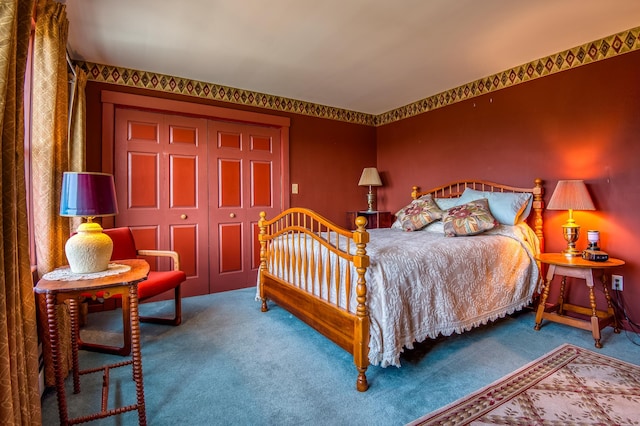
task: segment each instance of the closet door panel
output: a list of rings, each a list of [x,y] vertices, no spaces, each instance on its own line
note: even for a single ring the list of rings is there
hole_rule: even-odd
[[[226,159],[221,157],[218,161],[218,175],[215,183],[218,188],[218,208],[242,208],[242,159],[236,158]]]
[[[115,225],[132,227],[139,248],[176,250],[181,256],[181,267],[189,277],[182,293],[186,296],[236,289],[255,285],[259,263],[258,222],[260,212],[265,211],[268,217],[276,216],[284,204],[282,197],[282,153],[280,128],[219,121],[125,108],[115,108],[114,168],[120,213],[115,219]],[[149,259],[155,269],[166,269],[170,265],[164,263]]]
[[[216,208],[209,211],[210,233],[210,247],[214,247],[218,252],[211,255],[210,269],[214,291],[224,291],[256,285],[259,256],[257,224],[260,212],[265,211],[270,218],[281,212],[273,205],[281,205],[281,191],[279,183],[281,170],[280,151],[280,130],[271,128],[251,125],[210,121],[208,125],[209,143],[209,169],[212,179],[209,186],[211,190],[209,194],[210,200],[216,200]]]
[[[207,216],[207,143],[206,120],[197,118],[128,109],[116,109],[115,154],[115,179],[120,212],[115,219],[115,225],[132,227],[138,249],[165,249],[177,251],[180,255],[181,267],[187,275],[187,282],[183,284],[182,291],[183,297],[209,293],[208,251],[207,244],[208,227]],[[153,264],[155,269],[165,270],[171,267],[166,259]]]
[[[243,231],[241,223],[220,224],[220,244],[218,248],[219,256],[220,273],[223,274],[241,272],[243,267],[243,248],[242,239]]]
[[[159,185],[160,181],[159,170],[159,155],[156,153],[130,151],[128,154],[128,163],[129,167],[128,174],[137,178],[127,182],[128,188],[123,189],[128,192],[126,204],[127,209],[159,209]]]

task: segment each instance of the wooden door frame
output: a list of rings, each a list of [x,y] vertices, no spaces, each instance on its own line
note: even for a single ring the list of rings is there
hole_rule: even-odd
[[[101,94],[102,114],[102,172],[114,174],[115,130],[115,109],[120,106],[171,114],[197,116],[214,120],[221,120],[275,127],[280,129],[281,155],[281,162],[282,172],[279,180],[281,187],[281,211],[290,207],[289,152],[289,140],[290,118],[279,116],[188,102],[135,94],[102,90]],[[113,217],[104,217],[102,226],[111,227],[115,222]]]

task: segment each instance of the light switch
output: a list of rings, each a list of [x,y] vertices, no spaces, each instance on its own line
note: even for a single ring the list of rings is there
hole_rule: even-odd
[[[298,194],[298,184],[294,183],[292,185],[292,194]]]

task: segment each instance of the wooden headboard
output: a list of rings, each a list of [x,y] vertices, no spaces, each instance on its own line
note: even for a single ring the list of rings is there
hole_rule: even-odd
[[[532,228],[539,239],[541,251],[544,251],[543,216],[544,204],[543,200],[544,190],[542,179],[536,178],[533,187],[527,188],[518,187],[486,181],[480,180],[463,180],[457,181],[435,188],[425,191],[419,191],[419,187],[414,186],[411,195],[413,199],[429,194],[436,198],[455,198],[460,197],[466,188],[474,189],[479,191],[494,192],[529,193],[533,194],[532,213],[526,221]]]

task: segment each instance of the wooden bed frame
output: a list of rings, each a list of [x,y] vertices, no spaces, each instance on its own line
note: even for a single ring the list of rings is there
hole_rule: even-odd
[[[357,391],[365,392],[368,388],[366,372],[369,365],[369,315],[366,301],[367,293],[365,273],[370,261],[365,248],[369,240],[369,233],[365,230],[366,220],[363,216],[355,220],[356,231],[346,230],[310,210],[302,208],[292,208],[267,221],[265,212],[260,213],[259,228],[260,256],[259,291],[263,312],[268,311],[267,300],[271,300],[296,316],[353,355],[358,374],[356,384]],[[457,198],[468,188],[491,192],[523,192],[533,194],[532,212],[529,217],[528,222],[540,240],[541,251],[544,243],[542,214],[544,190],[541,179],[535,179],[534,186],[530,189],[477,180],[458,181],[423,192],[414,186],[411,196],[414,200],[429,193],[436,198]],[[355,289],[356,308],[354,313],[348,310],[353,292],[351,285],[351,268],[344,268],[344,262],[353,266],[357,274]],[[330,253],[343,260],[335,267],[316,253]],[[343,295],[346,300],[343,304],[331,299],[330,293]],[[279,278],[270,271],[279,271],[283,279]],[[282,245],[282,238],[287,238],[291,243]]]

